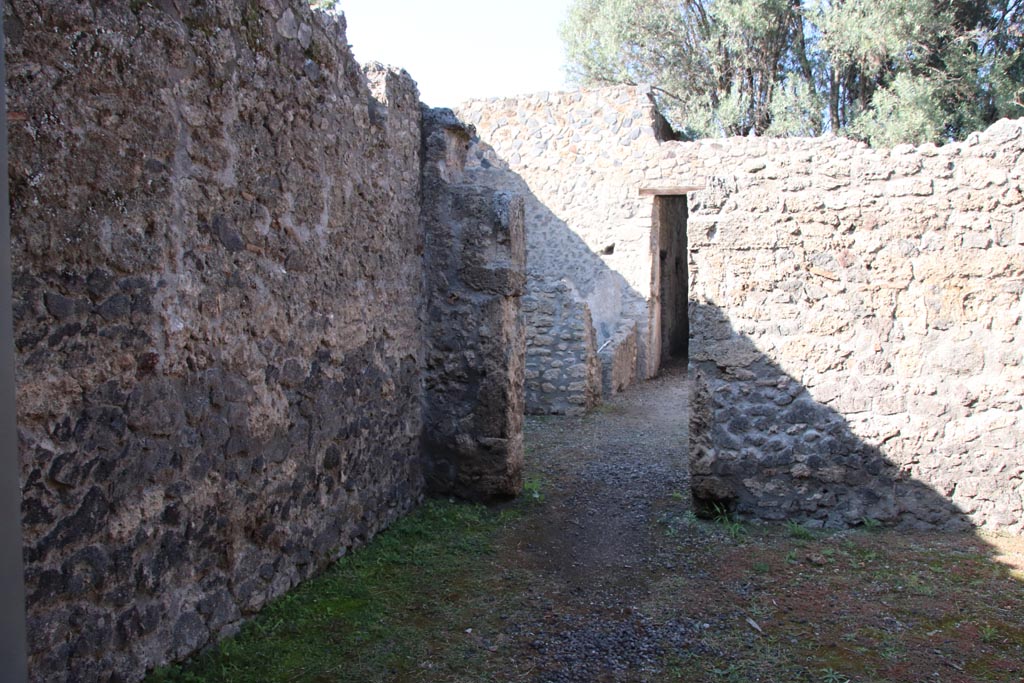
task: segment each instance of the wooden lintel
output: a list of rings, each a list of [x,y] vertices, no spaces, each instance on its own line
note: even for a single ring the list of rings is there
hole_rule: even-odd
[[[639,196],[665,196],[684,195],[690,192],[704,189],[705,186],[691,185],[689,186],[677,186],[653,187],[639,188]]]

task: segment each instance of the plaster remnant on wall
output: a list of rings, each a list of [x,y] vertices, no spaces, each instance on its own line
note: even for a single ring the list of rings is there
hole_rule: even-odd
[[[602,387],[603,395],[608,396],[621,392],[637,381],[637,369],[639,334],[637,324],[633,322],[625,322],[619,325],[618,331],[608,339],[604,348],[600,354],[602,369]]]

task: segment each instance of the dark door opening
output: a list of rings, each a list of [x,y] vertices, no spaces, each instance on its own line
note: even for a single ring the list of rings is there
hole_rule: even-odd
[[[689,322],[688,317],[688,273],[687,228],[688,209],[686,194],[657,196],[655,213],[659,235],[660,285],[661,352],[663,362],[673,359],[684,359],[688,357]]]

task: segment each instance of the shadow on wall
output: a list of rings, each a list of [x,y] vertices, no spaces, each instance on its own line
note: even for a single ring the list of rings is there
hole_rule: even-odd
[[[967,514],[941,493],[919,481],[887,459],[879,447],[865,442],[853,432],[844,416],[813,399],[807,389],[735,329],[722,310],[713,304],[690,301],[690,358],[695,371],[691,419],[690,450],[691,483],[695,501],[705,512],[720,507],[740,515],[770,520],[796,520],[811,526],[838,528],[879,522],[917,529],[961,530],[972,527]]]
[[[497,156],[490,147],[476,139],[465,170],[472,182],[524,197],[527,239],[527,290],[523,299],[527,344],[526,373],[526,410],[530,413],[575,414],[600,404],[601,396],[619,391],[648,374],[647,344],[643,340],[650,324],[647,301],[606,260],[615,253],[616,244],[608,244],[597,253],[532,192],[526,181]],[[645,241],[640,246],[651,259],[651,246]]]
[[[898,434],[883,435],[878,443],[867,443],[854,432],[843,415],[813,399],[808,389],[757,348],[753,341],[737,331],[718,305],[688,299],[689,348],[682,348],[697,372],[691,416],[690,464],[694,497],[706,510],[717,504],[737,514],[769,520],[794,520],[835,528],[878,522],[922,529],[964,529],[972,526],[966,514],[942,493],[917,480],[884,456],[879,444]],[[644,337],[644,330],[588,329],[586,310],[575,316],[570,309],[580,304],[578,291],[590,300],[600,282],[615,283],[623,303],[622,318],[635,327],[637,318],[647,319],[647,302],[623,277],[533,194],[523,178],[511,170],[486,145],[478,145],[470,153],[468,172],[480,184],[520,193],[526,199],[527,263],[528,280],[524,306],[527,322],[527,410],[533,412],[570,412],[550,409],[551,405],[592,406],[585,396],[590,348],[589,334],[595,336],[602,355],[606,388],[610,377],[616,374],[614,390],[628,385],[644,365],[643,349],[633,351],[632,359],[625,359]],[[551,283],[552,257],[542,264],[532,262],[539,249],[559,255],[566,283]],[[663,238],[653,216],[648,253],[658,255]],[[619,381],[626,365],[634,376],[627,382]],[[683,203],[681,229],[685,237],[685,199]],[[655,317],[651,325],[666,325]],[[685,277],[677,285],[685,291]],[[660,311],[669,320],[673,313]],[[650,337],[660,339],[659,329]]]

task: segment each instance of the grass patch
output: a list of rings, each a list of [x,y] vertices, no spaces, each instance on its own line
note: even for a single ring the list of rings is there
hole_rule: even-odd
[[[544,489],[544,482],[540,477],[534,476],[529,476],[525,478],[523,485],[523,491],[522,495],[528,500],[536,502],[543,502],[544,498],[543,487]]]
[[[786,523],[786,528],[788,535],[792,538],[800,540],[809,540],[813,538],[813,534],[809,529],[798,522],[794,521],[790,521]]]
[[[735,541],[741,541],[747,534],[747,530],[743,522],[735,518],[731,512],[724,506],[714,502],[711,509],[714,523],[720,527],[729,537]]]
[[[317,682],[429,680],[447,667],[444,657],[456,657],[461,671],[472,665],[477,649],[466,635],[467,619],[478,603],[463,597],[471,594],[480,602],[493,594],[486,585],[494,533],[517,513],[507,510],[501,513],[479,506],[433,499],[395,524],[366,547],[339,561],[321,576],[306,582],[267,606],[235,636],[182,665],[166,667],[151,674],[146,683],[263,683],[301,681]]]

